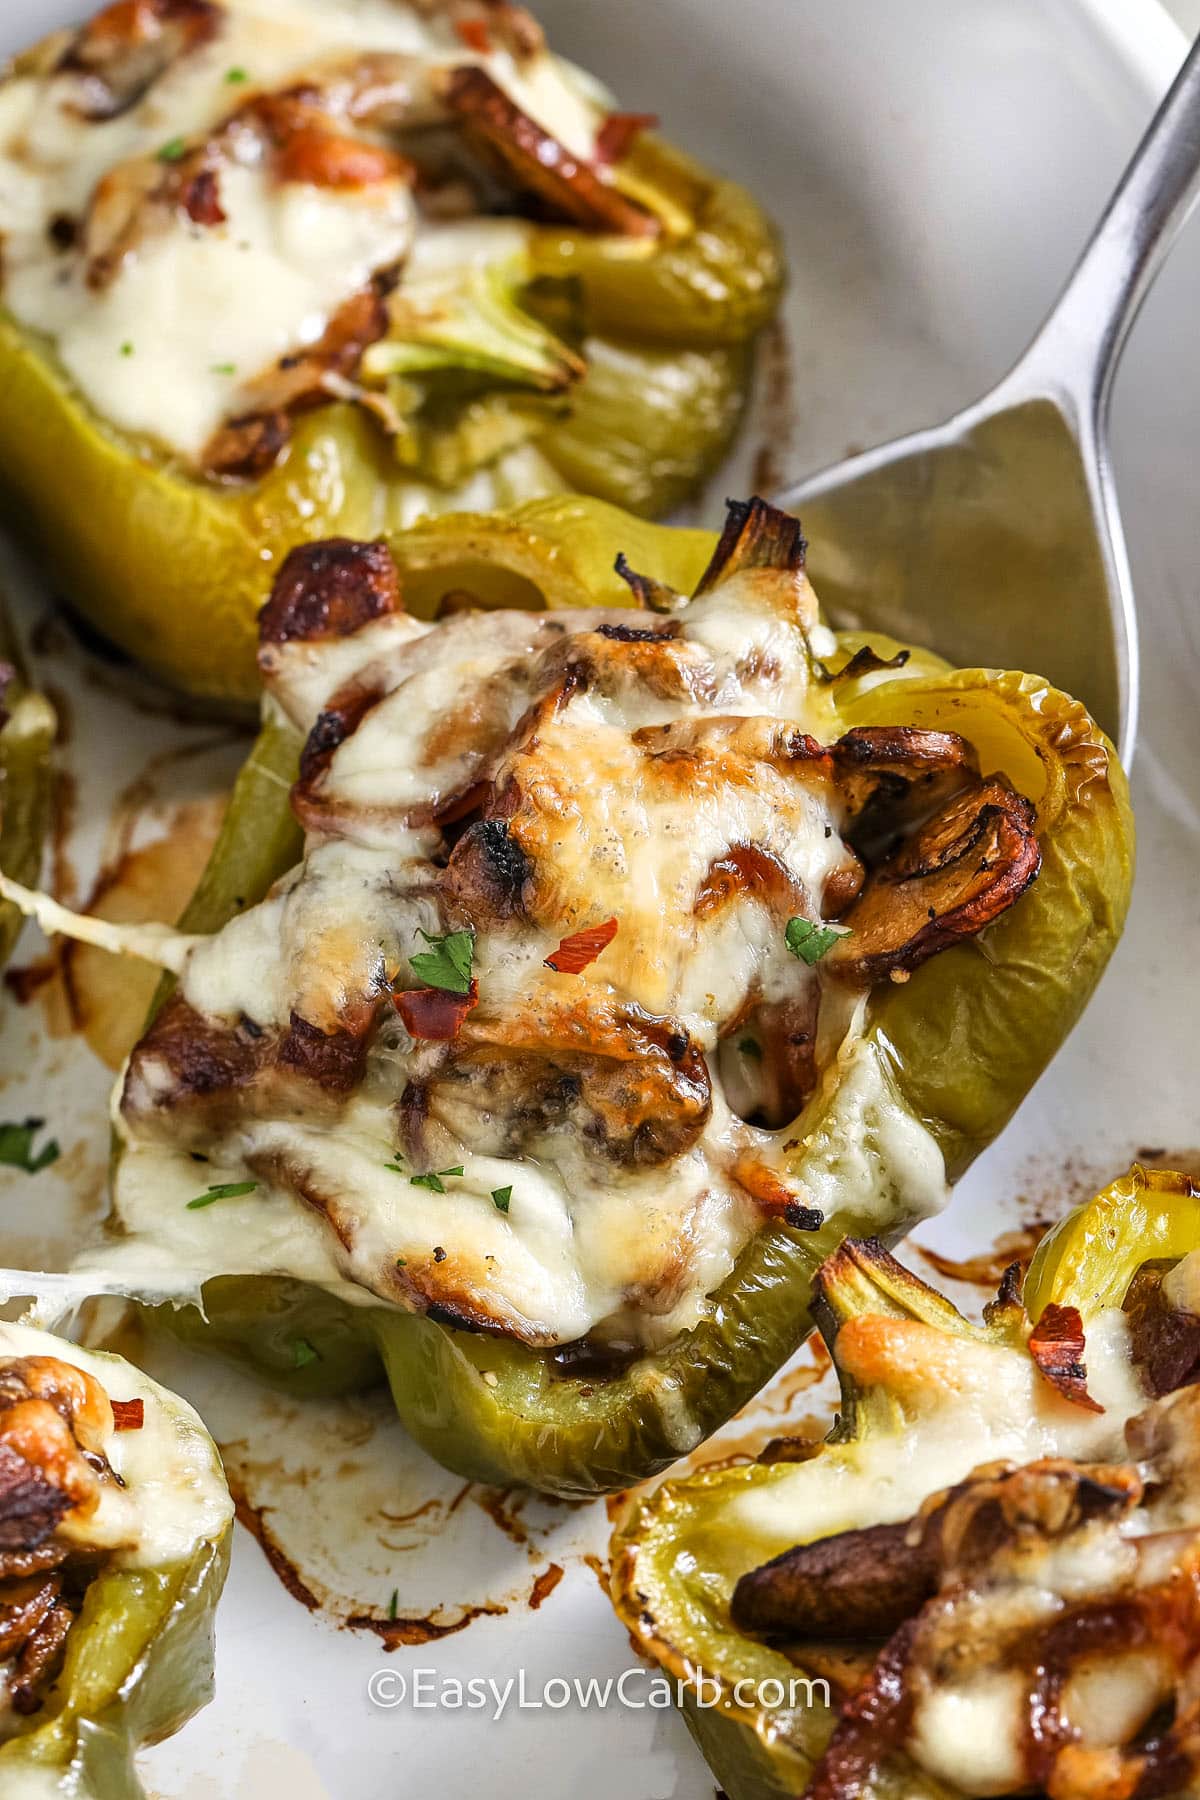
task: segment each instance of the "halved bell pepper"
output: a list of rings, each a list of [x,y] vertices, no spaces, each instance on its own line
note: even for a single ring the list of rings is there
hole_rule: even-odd
[[[783,1800],[803,1794],[852,1792],[863,1800],[951,1800],[962,1791],[895,1750],[862,1771],[854,1787],[839,1787],[820,1760],[863,1672],[850,1666],[868,1638],[862,1615],[883,1605],[906,1617],[903,1586],[920,1522],[980,1466],[988,1475],[1056,1456],[1086,1466],[1122,1460],[1124,1424],[1159,1396],[1196,1379],[1200,1320],[1185,1309],[1187,1361],[1179,1360],[1179,1323],[1168,1334],[1177,1359],[1169,1381],[1157,1382],[1138,1331],[1138,1278],[1153,1276],[1152,1297],[1166,1268],[1200,1247],[1200,1186],[1186,1175],[1135,1167],[1044,1237],[1023,1285],[1009,1278],[979,1327],[889,1257],[878,1243],[846,1244],[819,1274],[815,1313],[841,1382],[842,1411],[825,1444],[781,1439],[758,1461],[719,1462],[642,1497],[620,1523],[613,1539],[612,1596],[638,1647],[677,1681],[687,1724],[729,1800]],[[766,1608],[813,1620],[823,1581],[836,1566],[843,1582],[809,1636],[761,1628]],[[973,1727],[992,1767],[996,1714]],[[1133,1793],[1135,1787],[1067,1785],[1063,1795]],[[823,1561],[787,1557],[796,1545],[826,1544]],[[837,1537],[872,1527],[902,1534],[893,1541]],[[821,1571],[795,1611],[798,1569]],[[775,1601],[763,1598],[783,1570],[794,1584]],[[970,1790],[998,1795],[1029,1788],[1001,1783]],[[980,1625],[974,1662],[986,1658],[986,1627]],[[1102,1318],[1111,1328],[1108,1354],[1101,1359]],[[1089,1365],[1104,1396],[1087,1394]],[[946,1670],[953,1669],[951,1640],[942,1637]],[[1175,1783],[1136,1791],[1175,1793]],[[900,1694],[899,1665],[890,1692]]]
[[[60,1596],[52,1605],[64,1619],[74,1612],[64,1643],[25,1695],[15,1688],[0,1737],[0,1791],[75,1800],[143,1800],[134,1753],[176,1731],[212,1697],[214,1616],[229,1564],[233,1511],[215,1447],[192,1409],[116,1355],[85,1351],[41,1331],[6,1325],[0,1333],[0,1443],[6,1494],[19,1488],[25,1505],[19,1517],[0,1500],[6,1524],[0,1559],[0,1603],[8,1620],[16,1603],[30,1609],[29,1590],[50,1578]],[[107,1464],[65,1404],[58,1369],[82,1370],[112,1401],[116,1432],[108,1444],[122,1447],[120,1500],[127,1506],[143,1497],[150,1515],[175,1507],[169,1528],[146,1554],[111,1551],[93,1565],[85,1549],[77,1566],[54,1558],[87,1542],[87,1516],[69,1540],[64,1535],[73,1513],[50,1526],[68,1494],[77,1495],[70,1466],[83,1443],[94,1470]],[[39,1465],[34,1446],[46,1427],[30,1417],[40,1407],[49,1415],[59,1460]],[[135,1435],[145,1434],[144,1465],[154,1467],[147,1490],[141,1489],[142,1465],[127,1459]],[[22,1579],[13,1558],[22,1555],[50,1573]],[[21,1683],[25,1655],[18,1654],[5,1679]],[[181,1493],[172,1492],[172,1477],[184,1483]],[[36,1540],[28,1553],[13,1548]]]
[[[7,674],[0,692],[0,865],[24,883],[37,882],[43,845],[52,812],[54,780],[50,757],[58,724],[48,699],[28,687],[7,615],[0,604],[0,666]],[[24,922],[18,910],[10,902],[0,901],[0,968],[7,962]]]
[[[255,619],[276,565],[298,540],[333,535],[369,538],[445,509],[505,505],[575,486],[651,515],[675,507],[716,466],[740,420],[750,379],[752,338],[773,314],[782,283],[782,257],[772,226],[748,194],[649,134],[636,135],[605,169],[604,191],[627,194],[659,230],[647,237],[513,219],[522,249],[490,326],[460,318],[458,339],[429,346],[415,325],[407,338],[401,326],[371,346],[363,365],[362,406],[338,397],[299,417],[290,442],[269,472],[238,480],[209,478],[107,422],[69,379],[50,340],[0,306],[0,484],[15,526],[35,540],[56,584],[102,634],[156,674],[203,699],[250,703],[256,698]],[[544,394],[521,360],[542,327],[571,367],[570,380]],[[493,327],[507,355],[477,355],[479,331]],[[588,89],[598,120],[604,118],[601,98]]]
[[[814,1233],[775,1223],[758,1231],[713,1299],[711,1315],[659,1351],[605,1376],[562,1371],[549,1355],[501,1337],[474,1335],[399,1309],[351,1306],[287,1280],[243,1277],[210,1280],[204,1288],[205,1318],[192,1308],[163,1314],[168,1323],[295,1391],[337,1391],[382,1358],[401,1418],[420,1443],[447,1466],[472,1478],[580,1495],[627,1486],[691,1450],[750,1397],[806,1338],[813,1274],[845,1234],[866,1229],[898,1236],[910,1224],[878,1121],[846,1129],[839,1085],[820,1088],[797,1122],[790,1173],[831,1198],[826,1223]],[[973,940],[941,952],[901,983],[885,982],[869,996],[864,1045],[904,1118],[931,1132],[953,1181],[1001,1128],[1080,1014],[1120,933],[1132,880],[1133,838],[1125,780],[1112,748],[1081,706],[1030,675],[951,669],[917,650],[902,667],[861,669],[825,684],[830,740],[852,726],[901,724],[950,729],[973,743],[986,770],[1000,769],[1036,805],[1042,874],[1010,910]],[[643,575],[689,592],[713,550],[710,534],[647,525],[587,498],[534,502],[507,515],[433,519],[388,540],[399,567],[407,606],[428,616],[446,591],[468,589],[481,604],[550,607],[628,603],[612,560],[619,549]],[[272,714],[237,788],[209,870],[182,924],[189,931],[213,931],[295,861],[298,841],[285,804],[299,749],[295,734]],[[867,1156],[879,1207],[868,1222],[837,1200],[843,1158]],[[843,667],[864,639],[844,633],[831,663]],[[318,1351],[296,1368],[298,1338]],[[884,657],[897,646],[873,639]]]

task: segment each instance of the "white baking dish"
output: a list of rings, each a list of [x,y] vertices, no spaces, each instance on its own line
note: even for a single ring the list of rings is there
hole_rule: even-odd
[[[787,316],[791,392],[775,357],[768,400],[745,451],[715,492],[745,493],[764,434],[780,482],[875,438],[937,418],[990,384],[1033,329],[1183,50],[1179,32],[1150,0],[748,0],[726,7],[704,0],[548,0],[542,10],[557,45],[606,78],[629,106],[656,108],[675,137],[754,186],[786,229],[793,273]],[[196,1723],[146,1759],[148,1784],[164,1800],[383,1800],[404,1793],[444,1799],[711,1800],[713,1785],[674,1711],[651,1708],[648,1680],[629,1677],[622,1704],[458,1709],[413,1704],[413,1686],[525,1676],[527,1698],[541,1699],[546,1681],[616,1677],[634,1661],[584,1556],[605,1554],[606,1514],[466,1492],[418,1456],[372,1407],[311,1409],[304,1419],[221,1371],[177,1357],[168,1372],[203,1407],[235,1474],[326,1607],[310,1613],[286,1591],[250,1534],[242,1532],[221,1618],[217,1701]],[[1136,783],[1142,870],[1127,938],[1087,1018],[1000,1144],[982,1160],[931,1237],[952,1251],[985,1244],[1022,1215],[1065,1200],[1152,1145],[1200,1167],[1194,1019],[1200,951],[1200,349],[1200,227],[1179,248],[1135,333],[1117,391],[1114,444],[1142,619],[1145,692]],[[22,1175],[0,1171],[1,1260],[63,1262],[102,1206],[106,1076],[75,1039],[47,1038],[40,1008],[8,1005],[0,1032],[4,1115],[45,1114],[67,1153],[33,1190]],[[127,707],[74,651],[34,657],[42,679],[66,694],[79,803],[66,850],[85,894],[115,798],[154,757],[174,756],[154,790],[166,800],[219,783],[240,752],[211,731]],[[508,1606],[442,1639],[388,1651],[371,1631],[333,1628],[330,1613],[388,1614],[393,1589],[398,1613],[450,1627],[477,1605]],[[76,10],[56,0],[4,0],[0,49],[14,48]],[[46,607],[33,570],[11,561],[29,621]],[[139,834],[161,830],[161,814],[141,813]],[[792,1413],[812,1409],[812,1394],[798,1392]]]

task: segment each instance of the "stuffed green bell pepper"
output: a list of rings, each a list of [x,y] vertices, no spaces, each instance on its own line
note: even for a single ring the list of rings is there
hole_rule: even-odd
[[[665,512],[691,492],[720,459],[743,411],[754,335],[773,313],[782,281],[774,231],[748,195],[653,136],[649,117],[620,113],[593,79],[549,52],[533,18],[501,0],[270,0],[116,0],[78,29],[55,33],[0,73],[0,470],[15,521],[34,535],[63,590],[102,633],[158,674],[204,698],[256,700],[254,618],[282,555],[302,537],[389,532],[440,509],[486,508],[577,487],[645,513]]]
[[[896,1234],[944,1203],[950,1184],[1000,1128],[1079,1014],[1122,927],[1132,866],[1125,782],[1111,748],[1080,706],[1028,675],[950,670],[929,654],[833,633],[819,621],[797,521],[759,501],[732,505],[722,539],[647,525],[578,497],[475,520],[437,520],[388,541],[310,544],[289,556],[259,625],[268,717],[200,893],[180,932],[132,931],[70,917],[25,894],[45,923],[162,961],[179,980],[129,1061],[115,1101],[114,1242],[95,1252],[165,1298],[175,1269],[182,1328],[301,1391],[336,1390],[384,1364],[402,1419],[432,1455],[471,1477],[578,1494],[623,1487],[690,1450],[755,1392],[805,1337],[814,1270],[847,1232]]]
[[[978,1327],[871,1242],[846,1242],[818,1274],[814,1309],[841,1382],[843,1411],[826,1444],[779,1439],[758,1462],[715,1465],[644,1498],[614,1538],[613,1601],[640,1646],[678,1680],[687,1722],[730,1800],[942,1800],[1035,1793],[1070,1800],[1192,1795],[1200,1777],[1200,1264],[1200,1188],[1189,1176],[1134,1168],[1043,1240],[1023,1289],[1015,1264]]]
[[[28,1325],[0,1324],[0,1791],[13,1800],[141,1800],[134,1752],[174,1732],[212,1696],[214,1614],[228,1565],[233,1509],[215,1447],[192,1409],[118,1356],[88,1351]]]

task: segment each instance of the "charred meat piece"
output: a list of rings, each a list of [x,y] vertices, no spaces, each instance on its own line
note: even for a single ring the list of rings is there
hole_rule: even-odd
[[[286,1031],[265,1031],[244,1023],[229,1025],[203,1017],[176,993],[162,1009],[131,1058],[122,1093],[122,1112],[137,1123],[139,1131],[193,1149],[202,1149],[240,1117],[334,1116],[362,1077],[375,1003],[364,1005],[350,1024],[326,1033],[294,1013]]]
[[[75,1621],[75,1614],[65,1602],[59,1601],[48,1610],[26,1639],[19,1653],[10,1686],[13,1708],[19,1714],[28,1716],[40,1710],[46,1692],[61,1666],[67,1638]]]
[[[660,227],[654,215],[621,194],[593,165],[576,157],[517,106],[487,72],[478,66],[464,66],[449,72],[442,97],[450,113],[460,121],[465,136],[480,158],[497,170],[517,192],[530,198],[548,218],[574,224],[589,230],[636,237],[657,236]]]
[[[0,1584],[12,1580],[22,1580],[32,1575],[41,1574],[62,1564],[69,1555],[69,1547],[50,1539],[34,1549],[21,1549],[11,1550],[0,1547]]]
[[[1200,1380],[1200,1316],[1171,1305],[1162,1290],[1163,1277],[1171,1264],[1157,1261],[1143,1264],[1132,1281],[1122,1307],[1129,1323],[1132,1359],[1150,1393],[1161,1397]]]
[[[975,935],[1009,909],[1035,879],[1041,864],[1033,806],[997,776],[952,800],[868,876],[861,894],[841,919],[851,933],[839,939],[823,963],[828,973],[850,982],[873,983],[897,971],[912,971],[937,952]]]
[[[265,677],[273,671],[272,647],[297,640],[313,643],[351,635],[376,618],[402,610],[399,576],[390,551],[384,541],[362,542],[337,537],[291,550],[273,584],[271,595],[259,614],[260,666]]]
[[[285,409],[277,409],[242,416],[223,425],[206,447],[203,460],[210,470],[231,480],[248,480],[271,469],[279,460],[291,439],[292,422]]]
[[[168,68],[180,57],[210,41],[220,27],[223,9],[213,0],[115,0],[80,28],[61,58],[58,71],[80,76],[79,112],[89,120],[110,120],[133,107]]]
[[[71,1498],[7,1444],[0,1440],[0,1552],[36,1552],[52,1534],[72,1504]]]
[[[61,1591],[61,1576],[53,1573],[0,1584],[0,1658],[6,1659],[12,1656],[41,1624],[58,1599]]]

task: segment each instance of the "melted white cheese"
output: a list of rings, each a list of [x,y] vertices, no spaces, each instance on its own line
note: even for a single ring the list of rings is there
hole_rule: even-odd
[[[1056,1454],[1084,1461],[1124,1455],[1123,1424],[1147,1404],[1130,1358],[1127,1322],[1119,1310],[1109,1310],[1087,1324],[1088,1390],[1105,1410],[1096,1414],[1064,1400],[1047,1382],[1025,1350],[962,1339],[952,1342],[958,1390],[950,1393],[941,1383],[915,1381],[906,1394],[909,1415],[903,1433],[868,1436],[860,1443],[828,1449],[771,1482],[750,1487],[730,1501],[731,1524],[756,1542],[785,1548],[848,1530],[910,1518],[930,1495],[963,1480],[978,1465],[995,1460],[1026,1462]]]
[[[885,1230],[897,1216],[928,1218],[942,1210],[949,1196],[944,1159],[934,1138],[899,1099],[883,1048],[876,1039],[850,1032],[824,1078],[830,1101],[809,1130],[787,1144],[788,1154],[803,1164],[811,1202],[827,1215],[842,1212],[855,1217],[857,1231]]]
[[[75,108],[76,82],[71,75],[11,77],[0,85],[0,236],[3,301],[21,324],[50,337],[68,374],[104,419],[194,460],[223,420],[237,413],[239,388],[290,351],[316,341],[338,306],[362,288],[370,274],[404,259],[413,247],[418,221],[407,186],[395,181],[366,192],[274,183],[261,168],[221,165],[220,198],[228,223],[195,227],[182,213],[143,235],[101,292],[87,287],[81,252],[56,250],[48,230],[55,217],[81,218],[100,179],[137,159],[154,159],[165,144],[206,136],[254,93],[286,87],[321,62],[359,53],[384,52],[413,59],[414,112],[418,117],[431,71],[480,63],[523,109],[581,157],[591,156],[600,109],[572,75],[546,53],[519,61],[501,47],[482,56],[465,48],[446,19],[394,0],[224,0],[222,25],[211,42],[177,59],[134,106],[109,121],[89,121]],[[489,234],[471,220],[432,228],[434,266],[468,265],[490,253],[506,261],[525,234],[519,223]]]
[[[162,1567],[189,1557],[200,1543],[217,1538],[232,1518],[233,1509],[214,1444],[192,1407],[118,1356],[91,1351],[29,1326],[0,1323],[0,1359],[31,1356],[51,1357],[80,1368],[95,1379],[112,1400],[143,1399],[144,1421],[141,1429],[112,1432],[101,1448],[126,1487],[103,1489],[99,1510],[73,1533],[82,1544],[108,1549],[115,1567]]]

